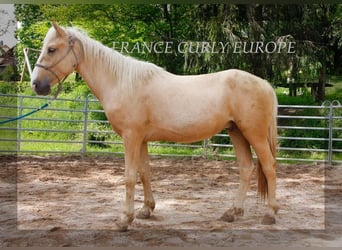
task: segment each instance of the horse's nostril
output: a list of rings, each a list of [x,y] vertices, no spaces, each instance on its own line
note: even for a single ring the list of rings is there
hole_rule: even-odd
[[[36,92],[38,92],[40,89],[42,85],[40,81],[38,80],[34,80],[31,85],[32,90]]]
[[[32,83],[32,86],[39,87],[40,84],[38,80],[34,80]]]
[[[51,88],[48,82],[36,80],[33,80],[31,86],[32,90],[38,94],[39,95],[46,95],[50,94],[51,90]]]

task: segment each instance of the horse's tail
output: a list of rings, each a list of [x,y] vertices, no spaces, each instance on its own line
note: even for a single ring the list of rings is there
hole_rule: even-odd
[[[276,161],[276,157],[277,137],[277,108],[278,104],[276,96],[274,92],[273,110],[272,115],[269,125],[268,130],[268,134],[267,139],[270,150],[274,159],[274,161]],[[262,167],[260,162],[259,159],[257,165],[258,187],[258,193],[262,199],[263,201],[268,195],[268,185],[266,177],[262,169]],[[273,164],[274,168],[276,168],[276,163]]]

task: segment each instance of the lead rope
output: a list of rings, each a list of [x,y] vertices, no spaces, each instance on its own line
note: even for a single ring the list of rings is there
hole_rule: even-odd
[[[57,97],[61,91],[62,89],[62,84],[66,78],[66,77],[60,82],[59,82],[57,91],[56,92],[52,98],[49,101],[38,108],[35,109],[23,115],[16,117],[7,119],[7,120],[0,121],[0,125],[2,125],[11,122],[15,121],[20,120],[35,113],[48,107],[53,101],[57,99]]]

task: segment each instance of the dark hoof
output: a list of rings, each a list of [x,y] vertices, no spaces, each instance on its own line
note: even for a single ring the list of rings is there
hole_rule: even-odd
[[[227,210],[221,217],[220,220],[227,222],[234,222],[235,218],[234,211],[233,209],[231,209]]]
[[[147,210],[140,210],[136,216],[136,218],[141,219],[147,219],[151,217],[151,213]]]
[[[275,217],[270,215],[271,214],[265,214],[263,218],[261,223],[264,225],[272,225],[276,223]]]
[[[128,225],[118,222],[115,223],[116,227],[115,230],[119,232],[124,232],[128,231]]]
[[[136,218],[141,219],[149,219],[151,217],[152,211],[149,207],[145,206],[143,206],[139,211],[136,216]]]

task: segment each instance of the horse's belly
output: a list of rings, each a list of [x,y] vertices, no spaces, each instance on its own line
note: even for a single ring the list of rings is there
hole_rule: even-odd
[[[225,85],[221,83],[213,81],[209,86],[206,81],[195,78],[198,81],[190,82],[184,82],[181,84],[174,82],[172,84],[158,85],[158,93],[150,88],[149,91],[149,100],[148,105],[150,126],[151,130],[149,134],[150,140],[159,140],[181,142],[183,143],[199,141],[210,137],[225,128],[231,119],[231,111],[229,108],[229,99],[228,97],[229,91],[227,91]]]
[[[216,134],[228,126],[229,119],[224,119],[216,119],[201,121],[188,120],[187,122],[181,121],[175,121],[168,123],[163,123],[153,127],[148,135],[148,139],[152,141],[159,141],[157,140],[185,143],[195,142],[206,139]]]

